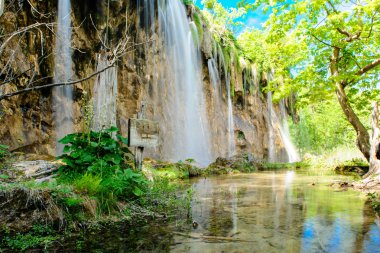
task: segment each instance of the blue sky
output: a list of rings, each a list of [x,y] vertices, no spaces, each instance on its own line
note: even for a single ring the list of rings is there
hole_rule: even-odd
[[[236,33],[238,34],[245,30],[247,28],[254,27],[260,29],[261,29],[261,24],[265,22],[269,15],[268,13],[266,14],[259,10],[255,11],[250,11],[243,17],[238,20],[244,23],[244,27],[237,29]],[[220,3],[226,8],[231,8],[231,7],[235,8],[237,7],[237,3],[241,1],[242,0],[219,0]],[[202,0],[194,0],[195,3],[201,8],[203,8],[202,3],[201,5]]]

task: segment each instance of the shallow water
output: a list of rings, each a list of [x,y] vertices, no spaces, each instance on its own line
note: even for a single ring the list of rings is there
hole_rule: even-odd
[[[192,218],[199,225],[175,235],[173,244],[170,248],[170,252],[309,252],[380,252],[380,236],[379,221],[368,204],[364,195],[354,191],[336,191],[327,185],[335,178],[326,176],[321,177],[307,176],[290,171],[286,172],[271,172],[197,179],[193,181],[194,193],[192,204]]]

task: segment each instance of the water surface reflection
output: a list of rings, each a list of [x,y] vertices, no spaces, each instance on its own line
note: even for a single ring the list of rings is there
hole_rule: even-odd
[[[380,230],[373,212],[365,201],[365,197],[357,192],[351,191],[337,192],[327,186],[332,177],[315,177],[299,175],[292,171],[287,172],[271,172],[243,175],[227,176],[195,180],[194,185],[195,192],[192,204],[192,217],[199,224],[197,228],[186,231],[189,236],[179,235],[175,236],[175,243],[171,248],[171,252],[309,252],[380,252]]]

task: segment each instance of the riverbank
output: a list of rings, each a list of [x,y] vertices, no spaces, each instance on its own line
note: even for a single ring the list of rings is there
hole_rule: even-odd
[[[232,159],[219,158],[207,168],[199,168],[193,160],[175,163],[170,163],[145,159],[142,173],[149,183],[141,196],[135,196],[123,201],[108,198],[100,199],[93,182],[94,178],[89,177],[81,184],[77,182],[66,182],[57,180],[54,173],[57,163],[45,161],[39,163],[40,167],[26,163],[22,170],[20,165],[13,168],[1,169],[0,174],[0,202],[2,206],[0,213],[0,234],[2,239],[0,248],[4,252],[30,249],[56,247],[74,239],[79,241],[90,233],[97,234],[110,227],[117,227],[118,232],[128,230],[131,234],[135,234],[146,226],[163,227],[154,233],[162,234],[163,238],[170,241],[173,235],[164,228],[174,221],[179,227],[186,226],[192,222],[190,211],[193,189],[184,182],[190,178],[203,178],[219,175],[235,175],[260,171],[273,171],[282,169],[312,171],[313,164],[309,161],[292,164],[271,164],[255,160],[246,154]],[[81,243],[78,243],[78,250],[82,247]],[[134,240],[126,240],[133,244]]]

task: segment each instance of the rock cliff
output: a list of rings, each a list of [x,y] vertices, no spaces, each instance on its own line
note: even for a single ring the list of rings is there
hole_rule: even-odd
[[[163,122],[170,121],[170,115],[165,115],[163,106],[157,101],[157,96],[170,101],[174,99],[168,91],[166,95],[160,85],[165,85],[165,81],[159,78],[158,72],[169,71],[162,61],[163,39],[159,31],[159,23],[146,17],[146,10],[133,1],[110,1],[109,9],[106,1],[81,1],[72,1],[72,10],[71,17],[73,29],[72,42],[73,80],[84,78],[96,72],[97,54],[106,51],[105,45],[111,48],[116,46],[121,37],[128,36],[131,49],[117,61],[118,75],[117,124],[123,134],[127,134],[128,118],[136,116],[142,101],[147,101],[147,118],[159,119]],[[0,93],[4,94],[35,85],[43,85],[53,82],[54,68],[55,41],[57,37],[55,31],[57,12],[57,2],[32,0],[26,1],[6,1],[4,12],[0,17],[0,31],[2,35],[8,35],[29,26],[35,26],[12,37],[7,43],[0,36],[0,41],[4,46],[0,52]],[[8,145],[15,151],[54,155],[55,135],[55,127],[52,112],[52,91],[48,88],[0,100],[0,143]],[[228,69],[230,69],[234,120],[235,153],[251,153],[258,159],[265,159],[268,155],[268,109],[265,95],[261,90],[268,80],[266,73],[252,77],[252,64],[246,64],[230,57]],[[198,36],[204,95],[211,147],[212,159],[227,155],[227,90],[223,88],[219,97],[215,95],[216,89],[211,82],[209,60],[215,57],[212,33],[206,23],[201,23],[203,33]],[[94,77],[75,85],[73,102],[75,131],[81,131],[86,123],[85,106],[91,98],[93,93]],[[155,150],[149,150],[148,155],[157,158],[170,159],[171,154],[159,147]],[[276,145],[278,153],[284,152],[283,145],[276,130]],[[162,129],[162,142],[171,135],[172,129]],[[187,6],[187,14],[190,21],[197,9]],[[226,77],[220,69],[221,84],[225,82]],[[156,18],[155,13],[154,9],[152,17]],[[247,88],[247,82],[252,84]]]

